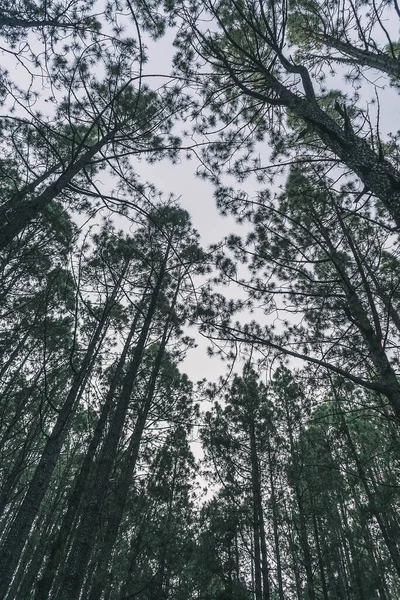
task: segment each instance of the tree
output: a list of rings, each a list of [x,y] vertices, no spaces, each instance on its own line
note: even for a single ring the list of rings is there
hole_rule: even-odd
[[[102,441],[97,459],[92,466],[93,477],[86,491],[86,498],[81,508],[80,519],[75,535],[71,540],[72,547],[67,564],[59,584],[59,595],[62,599],[66,594],[70,598],[79,593],[84,581],[85,572],[81,565],[87,564],[90,558],[107,489],[106,483],[115,467],[119,447],[124,441],[124,427],[134,395],[146,346],[151,335],[158,333],[159,319],[167,318],[162,330],[160,346],[155,357],[145,399],[142,406],[136,407],[137,417],[124,464],[121,468],[120,488],[112,518],[109,523],[109,535],[98,564],[99,572],[98,584],[100,589],[122,517],[131,479],[134,472],[142,436],[153,398],[158,375],[167,342],[172,331],[180,332],[175,306],[178,294],[184,291],[180,284],[197,269],[204,270],[204,257],[197,245],[196,234],[191,231],[188,215],[184,211],[166,206],[161,207],[158,214],[154,213],[154,223],[137,234],[148,247],[149,239],[154,242],[150,247],[151,268],[150,275],[153,286],[148,297],[142,304],[143,320],[134,349],[122,377],[119,389],[113,389],[111,399],[115,394],[116,402],[109,426]],[[167,305],[171,295],[171,305]],[[184,311],[181,318],[186,316]]]
[[[296,168],[291,171],[284,193],[273,200],[263,193],[250,205],[248,217],[255,227],[245,242],[237,236],[230,236],[225,244],[229,251],[220,253],[218,260],[222,282],[237,281],[247,294],[249,305],[261,307],[264,313],[280,319],[281,311],[288,310],[295,318],[282,318],[282,326],[278,329],[275,321],[264,326],[255,320],[247,325],[233,323],[227,301],[202,316],[204,328],[216,338],[237,339],[296,357],[340,375],[357,384],[387,397],[395,417],[399,416],[397,365],[398,314],[396,278],[398,243],[385,228],[378,228],[369,218],[366,206],[355,214],[351,208],[351,199],[346,193],[335,190],[331,181],[324,179],[317,167],[305,173]],[[237,277],[237,261],[249,264],[249,277]]]
[[[206,423],[203,435],[204,445],[217,472],[218,479],[235,500],[240,503],[245,502],[249,505],[247,519],[252,528],[254,573],[254,591],[257,600],[266,600],[271,597],[270,564],[265,513],[265,480],[266,476],[261,466],[267,442],[263,433],[266,417],[262,400],[263,388],[259,385],[255,374],[250,365],[246,365],[242,378],[235,376],[226,399],[226,405],[224,409],[217,403],[213,414],[209,412],[206,416]]]
[[[163,19],[153,18],[153,24],[139,4],[135,12],[131,4],[127,2],[131,20],[126,19],[134,37],[122,36],[123,27],[118,21],[118,3],[111,3],[98,14],[94,8],[97,3],[76,1],[56,4],[24,2],[6,6],[0,28],[9,45],[9,56],[14,56],[17,63],[26,69],[32,82],[24,90],[11,81],[8,72],[0,79],[0,99],[6,111],[0,122],[4,144],[0,164],[0,188],[2,225],[0,231],[0,249],[6,248],[30,223],[35,222],[55,199],[74,211],[94,213],[101,207],[113,206],[118,211],[126,212],[127,206],[142,205],[146,195],[130,162],[131,157],[155,151],[153,158],[174,154],[178,139],[169,133],[182,98],[178,98],[166,88],[153,91],[143,79],[143,65],[146,59],[141,29],[151,29],[155,36],[161,33]],[[94,181],[95,174],[106,169],[115,182],[115,195]],[[25,39],[27,28],[37,35],[35,41],[21,46],[18,52],[14,50],[18,41]],[[38,99],[57,108],[45,115],[34,107]]]
[[[397,229],[400,225],[399,204],[399,174],[395,157],[379,132],[376,136],[367,110],[357,103],[357,89],[350,98],[345,92],[325,89],[326,70],[335,62],[346,65],[351,55],[350,66],[355,68],[348,78],[352,82],[372,69],[379,69],[398,79],[396,40],[391,40],[383,21],[394,16],[390,3],[340,3],[336,10],[325,0],[313,2],[285,2],[250,0],[229,2],[209,0],[181,0],[170,8],[180,26],[176,41],[178,49],[175,59],[176,70],[184,76],[202,97],[203,104],[194,108],[193,115],[197,120],[196,131],[202,133],[216,130],[222,133],[204,150],[203,161],[212,179],[222,186],[216,196],[223,211],[230,209],[230,199],[220,177],[225,165],[229,164],[228,172],[242,179],[249,173],[256,172],[262,181],[268,175],[256,153],[260,143],[268,137],[273,149],[274,167],[282,172],[282,163],[318,161],[328,170],[337,165],[345,183],[349,180],[357,185],[352,192],[354,199],[365,196],[374,198]],[[328,56],[323,52],[315,51],[318,44],[328,50]],[[381,33],[384,43],[377,42]],[[236,161],[229,160],[236,153]]]

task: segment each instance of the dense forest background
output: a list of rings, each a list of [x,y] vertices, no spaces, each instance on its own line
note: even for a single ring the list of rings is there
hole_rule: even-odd
[[[398,98],[400,87],[400,4],[394,0],[2,0],[0,8],[0,512],[0,600],[397,600],[400,596],[400,246],[400,142]],[[188,178],[190,197],[178,199],[173,194],[175,177]],[[210,247],[201,243],[208,228],[221,233]],[[216,206],[214,214],[202,190],[210,190]],[[215,380],[208,371],[211,359],[221,376]],[[196,348],[207,340],[208,359]],[[192,224],[191,202],[202,238]]]

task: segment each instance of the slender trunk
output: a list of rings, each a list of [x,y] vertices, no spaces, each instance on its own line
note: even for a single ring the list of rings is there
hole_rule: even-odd
[[[40,430],[40,422],[38,421],[30,427],[28,435],[25,440],[23,445],[20,450],[9,473],[5,476],[3,484],[0,491],[0,519],[3,515],[5,510],[11,498],[16,491],[19,483],[24,471],[25,464],[25,460],[37,441]]]
[[[282,571],[281,560],[278,525],[277,504],[275,490],[275,484],[273,472],[273,462],[270,441],[268,438],[267,445],[269,468],[269,472],[271,495],[272,514],[274,538],[276,563],[277,567],[278,589],[279,600],[285,600],[284,595]]]
[[[302,592],[302,588],[300,575],[299,570],[299,560],[294,541],[293,534],[291,527],[295,520],[292,511],[292,517],[291,522],[288,522],[288,526],[289,532],[288,531],[289,546],[292,557],[292,562],[291,569],[293,570],[295,581],[297,600],[301,600],[303,596]]]
[[[257,600],[257,591],[255,573],[255,558],[254,537],[254,525],[253,527],[253,535],[250,535],[250,547],[252,560],[251,561],[251,586],[253,599],[255,595],[255,600]],[[254,521],[254,517],[253,515],[253,519]]]
[[[306,571],[307,585],[307,593],[309,600],[316,600],[313,571],[313,564],[311,551],[308,539],[305,513],[303,503],[302,493],[297,482],[296,481],[295,492],[297,501],[299,518],[299,525],[300,543],[302,548],[304,560],[304,566]]]
[[[263,600],[269,600],[270,596],[269,581],[269,572],[264,523],[263,514],[262,498],[259,467],[255,434],[254,421],[251,419],[249,431],[250,437],[251,466],[252,480],[252,490],[255,522],[254,526],[259,538],[262,562],[261,568],[262,576],[262,596]]]
[[[239,581],[240,579],[240,564],[239,555],[238,536],[237,531],[235,531],[234,543],[235,551],[235,570],[236,580]]]
[[[25,345],[26,342],[29,337],[30,332],[27,331],[20,340],[17,345],[11,353],[0,369],[0,381],[2,381],[4,376],[9,368],[13,363],[15,359]]]
[[[300,488],[298,475],[299,467],[296,455],[293,436],[292,423],[288,405],[286,401],[285,408],[287,425],[289,437],[290,451],[294,469],[296,470],[294,485],[294,489],[297,503],[299,520],[299,533],[300,543],[303,551],[304,565],[306,571],[307,587],[307,593],[309,600],[316,600],[313,572],[312,557],[308,539],[305,512],[303,504],[303,496],[301,488]]]
[[[170,574],[167,570],[167,553],[169,540],[171,533],[171,529],[172,509],[176,485],[177,463],[177,459],[175,455],[171,486],[169,490],[168,508],[163,532],[163,538],[161,546],[161,550],[158,561],[159,566],[158,569],[158,577],[159,581],[158,590],[158,597],[162,600],[167,600],[168,596],[168,591],[170,578]],[[231,569],[229,572],[229,579],[230,587],[232,590],[232,584]]]
[[[43,573],[37,584],[37,590],[33,600],[47,600],[55,576],[62,559],[66,555],[68,539],[73,529],[73,525],[78,513],[89,477],[94,457],[102,438],[112,406],[117,386],[124,367],[131,344],[136,331],[147,290],[147,286],[142,300],[133,320],[130,331],[126,340],[113,377],[90,443],[79,472],[76,477],[71,495],[68,501],[68,506],[56,539],[52,547]]]
[[[57,600],[78,600],[86,568],[90,558],[99,523],[99,516],[107,489],[107,484],[114,464],[117,451],[130,402],[132,393],[142,358],[151,324],[155,313],[165,273],[170,247],[169,243],[160,271],[138,341],[130,366],[125,377],[120,396],[108,434],[103,444],[96,475],[95,483],[87,502],[86,509],[83,514],[76,535],[76,540],[72,547],[66,568],[66,573],[61,585],[60,592],[57,596]]]
[[[318,564],[321,581],[322,590],[323,596],[323,600],[329,600],[327,583],[325,573],[323,557],[320,540],[320,538],[318,525],[314,503],[312,509],[312,514],[314,534],[315,541],[317,554]]]
[[[30,483],[29,487],[0,552],[0,571],[2,575],[0,583],[0,598],[4,597],[9,585],[33,523],[47,490],[55,467],[85,386],[95,360],[99,343],[104,336],[108,321],[110,310],[114,304],[122,277],[121,277],[103,311],[102,317],[96,328],[88,347],[80,369],[76,374],[65,402],[60,411],[55,425],[48,439],[37,467]]]
[[[143,522],[139,527],[137,534],[132,538],[130,543],[129,560],[129,564],[127,572],[124,583],[121,589],[120,600],[127,600],[134,596],[134,594],[131,594],[132,588],[132,580],[136,567],[138,558],[143,548],[143,540],[145,529]]]
[[[3,452],[5,446],[11,437],[15,436],[15,428],[23,417],[25,411],[33,412],[30,404],[26,402],[25,398],[21,396],[20,400],[14,403],[12,407],[13,415],[8,414],[9,419],[0,440],[0,452]],[[7,414],[7,410],[10,410],[10,403],[8,395],[10,391],[11,397],[11,402],[13,399],[12,394],[15,382],[18,378],[17,373],[8,383],[7,386],[2,395],[3,396],[4,406],[3,415]],[[25,390],[25,396],[31,398],[36,390],[38,389],[38,384],[43,373],[43,367],[36,374],[29,386]],[[1,424],[2,426],[5,419],[2,415]],[[47,415],[41,414],[42,419]]]
[[[349,551],[346,552],[346,556],[350,571],[353,575],[353,579],[358,590],[359,600],[367,600],[366,594],[364,590],[362,571],[359,558],[359,553],[358,553],[353,540],[351,529],[348,524],[348,520],[343,502],[341,497],[339,504],[339,507],[342,523],[345,530],[345,537],[349,546]]]
[[[108,566],[114,545],[117,538],[119,528],[123,515],[132,479],[136,466],[141,442],[147,419],[148,413],[151,407],[159,374],[169,335],[170,327],[170,320],[168,319],[164,327],[163,335],[155,360],[151,375],[145,400],[139,411],[135,425],[121,470],[118,483],[116,487],[116,495],[107,527],[103,548],[100,549],[100,555],[98,559],[94,578],[94,582],[88,600],[98,600],[104,587]]]
[[[354,286],[332,241],[326,228],[313,210],[316,223],[329,249],[329,255],[341,280],[341,285],[347,300],[346,314],[357,327],[368,349],[373,364],[382,383],[386,387],[385,393],[396,417],[400,422],[400,386],[397,375],[390,362],[382,344],[383,336],[379,322],[379,317],[372,299],[370,303],[370,308],[372,315],[372,322],[364,307],[357,290]],[[369,296],[369,287],[365,281],[366,291]],[[400,214],[400,202],[399,204],[399,216]],[[348,240],[350,244],[350,234]],[[344,233],[348,230],[343,229]],[[361,276],[363,272],[361,268]]]
[[[7,600],[24,600],[29,597],[29,593],[31,588],[27,579],[33,581],[42,563],[45,548],[52,531],[56,524],[59,512],[63,494],[63,487],[59,485],[55,495],[49,507],[43,506],[35,522],[32,534],[28,544],[26,544],[23,551],[17,568],[7,594]],[[21,589],[27,591],[27,593],[21,592]]]
[[[350,451],[357,468],[358,474],[364,488],[368,501],[370,509],[378,524],[392,560],[397,572],[400,577],[400,555],[395,538],[391,529],[387,526],[386,519],[379,509],[373,492],[370,487],[364,467],[359,457],[345,419],[342,417],[341,424],[342,430],[346,437]]]
[[[52,537],[54,531],[58,525],[59,516],[56,515],[57,510],[59,510],[58,502],[56,501],[46,520],[48,525],[44,526],[40,519],[37,525],[38,534],[41,536],[38,543],[35,547],[34,550],[30,549],[31,561],[28,567],[23,570],[23,577],[15,597],[16,600],[25,600],[30,597],[30,593],[34,588],[34,584],[41,567],[49,542]],[[6,600],[14,600],[14,595],[9,595]]]
[[[262,600],[262,577],[261,562],[260,545],[257,508],[253,502],[253,532],[254,552],[253,556],[254,570],[254,580],[255,600]]]
[[[361,523],[363,532],[363,536],[365,541],[365,546],[367,550],[370,563],[373,567],[374,578],[375,582],[375,587],[378,591],[380,600],[390,600],[390,595],[387,591],[385,586],[386,576],[385,570],[382,564],[382,561],[379,555],[375,558],[374,547],[374,543],[371,535],[367,525],[363,519]]]

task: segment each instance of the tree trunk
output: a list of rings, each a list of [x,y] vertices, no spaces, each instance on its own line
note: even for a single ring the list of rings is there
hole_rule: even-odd
[[[388,358],[382,344],[382,332],[377,317],[371,320],[363,305],[362,301],[347,272],[326,228],[311,207],[317,225],[324,240],[329,250],[328,254],[341,280],[341,285],[347,300],[347,306],[345,310],[350,319],[357,327],[366,345],[375,369],[386,389],[385,394],[391,405],[396,418],[400,421],[400,386],[397,375]],[[363,281],[366,294],[371,295],[367,282]],[[376,311],[374,305],[371,300],[371,310],[373,317]],[[351,236],[347,235],[349,243],[352,247]],[[343,233],[347,234],[347,228],[342,227]],[[358,259],[354,248],[355,259]],[[399,216],[400,214],[400,203],[399,205]],[[361,269],[361,276],[364,274]]]
[[[99,345],[105,334],[110,310],[114,304],[122,279],[122,275],[113,290],[113,292],[105,307],[100,321],[97,326],[89,345],[79,371],[75,376],[66,400],[58,415],[56,423],[48,439],[37,467],[33,476],[26,494],[0,552],[0,571],[2,575],[0,583],[0,598],[4,597],[10,583],[21,553],[50,482],[55,467],[85,386],[86,382],[94,363]]]
[[[303,595],[302,590],[301,579],[299,569],[299,559],[295,544],[292,527],[295,521],[293,511],[292,512],[291,520],[289,520],[289,515],[287,515],[288,538],[290,551],[292,559],[291,569],[293,572],[295,581],[296,593],[297,600],[302,600]]]
[[[370,509],[374,516],[378,524],[392,560],[397,572],[400,577],[400,555],[395,538],[391,529],[387,526],[386,519],[379,509],[376,502],[375,496],[370,487],[364,467],[359,457],[346,422],[344,418],[342,418],[341,423],[342,430],[346,437],[350,451],[357,468],[358,474],[364,488],[368,501]]]
[[[207,40],[206,42],[208,49],[215,52],[215,57],[244,95],[254,98],[266,105],[271,104],[278,104],[293,112],[295,116],[309,126],[321,140],[327,149],[340,159],[340,161],[356,174],[364,184],[384,205],[397,227],[400,228],[400,175],[392,164],[373,150],[366,140],[356,134],[349,123],[344,122],[343,127],[317,104],[311,80],[307,70],[304,66],[295,66],[283,58],[282,65],[302,77],[305,96],[294,92],[267,70],[262,71],[266,92],[254,90],[245,83],[230,62],[228,55]],[[205,40],[204,34],[197,30],[198,35]],[[255,71],[259,73],[259,64],[255,64]],[[282,60],[282,56],[277,56],[277,61]],[[272,100],[269,91],[275,96]]]
[[[253,553],[254,575],[254,582],[255,600],[262,600],[262,576],[261,565],[260,544],[259,533],[258,520],[258,516],[256,507],[253,502]]]
[[[115,128],[82,154],[75,162],[71,162],[60,176],[33,200],[26,201],[26,196],[36,187],[35,182],[31,184],[19,193],[15,194],[7,207],[9,214],[6,213],[3,223],[5,223],[0,229],[0,250],[5,248],[33,219],[39,215],[42,210],[66,188],[77,174],[90,164],[91,161],[100,150],[111,141],[117,132],[117,128]]]
[[[258,457],[257,452],[255,432],[254,422],[250,416],[250,426],[249,430],[250,438],[251,465],[252,481],[252,490],[254,510],[253,512],[255,520],[254,526],[259,537],[259,541],[262,561],[261,565],[262,579],[262,596],[263,600],[269,600],[270,596],[269,581],[269,572],[263,513],[261,486]]]
[[[11,469],[4,479],[2,487],[0,491],[0,518],[2,517],[11,497],[15,492],[17,488],[24,471],[25,461],[28,455],[34,446],[39,436],[38,435],[40,431],[40,423],[39,420],[31,426],[27,437],[17,456]]]
[[[129,368],[126,374],[120,395],[108,434],[103,444],[96,474],[95,482],[79,525],[66,567],[66,572],[61,585],[60,593],[56,595],[57,600],[78,600],[85,573],[86,568],[90,558],[99,523],[99,517],[107,487],[107,483],[112,470],[137,375],[141,362],[147,338],[156,309],[164,278],[170,247],[169,243],[157,280],[134,354]]]
[[[297,503],[299,520],[299,533],[300,543],[303,551],[304,565],[306,571],[307,587],[307,593],[309,600],[316,600],[313,572],[312,560],[312,556],[308,540],[307,531],[307,527],[303,502],[302,490],[300,488],[298,478],[299,467],[296,455],[293,436],[292,423],[287,400],[286,398],[285,405],[286,418],[289,437],[290,451],[294,469],[296,470],[294,485],[294,489]]]
[[[327,583],[326,580],[324,565],[323,557],[320,540],[317,518],[315,512],[315,507],[313,503],[312,511],[313,527],[317,553],[318,565],[320,574],[323,597],[323,600],[329,600]]]
[[[142,300],[133,320],[130,330],[120,357],[108,391],[88,449],[86,453],[80,470],[76,477],[71,495],[68,501],[68,507],[56,539],[52,547],[43,573],[37,584],[37,590],[33,600],[47,600],[55,576],[62,559],[66,555],[68,539],[71,535],[81,502],[87,486],[95,454],[98,448],[108,420],[118,382],[123,370],[128,352],[135,333],[144,303],[147,287],[146,288]]]
[[[162,338],[154,363],[145,399],[142,406],[139,410],[137,418],[126,453],[119,478],[116,488],[116,495],[107,527],[105,538],[97,563],[94,578],[94,582],[88,600],[97,600],[100,596],[104,588],[107,571],[112,552],[118,533],[119,528],[123,515],[129,490],[139,454],[140,445],[147,419],[148,413],[151,407],[159,374],[169,335],[170,327],[170,320],[168,319],[165,324]],[[174,304],[177,297],[176,293]]]
[[[269,472],[271,495],[271,502],[273,526],[275,549],[275,554],[277,567],[278,589],[279,600],[285,600],[284,595],[282,571],[278,524],[277,506],[275,490],[275,484],[273,472],[273,462],[270,441],[268,437],[267,445],[269,468]]]

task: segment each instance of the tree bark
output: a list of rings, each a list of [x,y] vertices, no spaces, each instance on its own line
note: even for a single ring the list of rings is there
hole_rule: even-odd
[[[37,467],[28,488],[27,492],[0,552],[0,571],[2,575],[0,583],[0,598],[4,598],[25,543],[29,535],[30,530],[47,490],[55,467],[85,386],[85,384],[93,366],[100,342],[105,334],[110,311],[115,301],[122,279],[122,275],[114,288],[110,298],[105,307],[100,321],[97,326],[88,347],[79,371],[75,376],[67,397],[60,411],[53,429],[48,439]]]
[[[43,573],[37,584],[37,590],[33,600],[47,600],[55,576],[62,559],[66,555],[68,539],[71,535],[81,502],[87,486],[95,454],[98,448],[108,420],[119,379],[122,373],[131,344],[136,330],[146,294],[147,286],[142,300],[133,320],[130,331],[126,340],[108,391],[88,449],[86,453],[80,470],[76,478],[71,495],[68,501],[68,507],[56,539],[52,547]]]
[[[125,377],[124,382],[109,431],[102,448],[96,475],[95,483],[82,516],[79,526],[75,534],[75,538],[66,567],[66,572],[60,587],[60,592],[56,595],[57,600],[78,600],[84,578],[86,568],[90,558],[99,523],[99,517],[106,491],[108,479],[112,470],[136,378],[138,373],[151,324],[155,313],[164,278],[170,247],[169,242],[151,299],[149,306],[130,366]]]
[[[109,563],[125,508],[129,490],[139,454],[139,450],[149,411],[151,407],[162,362],[168,340],[171,320],[167,319],[158,351],[156,355],[144,403],[140,408],[123,464],[116,488],[116,495],[107,527],[105,538],[97,563],[92,588],[87,600],[95,600],[99,599],[104,588]],[[175,294],[174,305],[177,297],[177,293]]]

